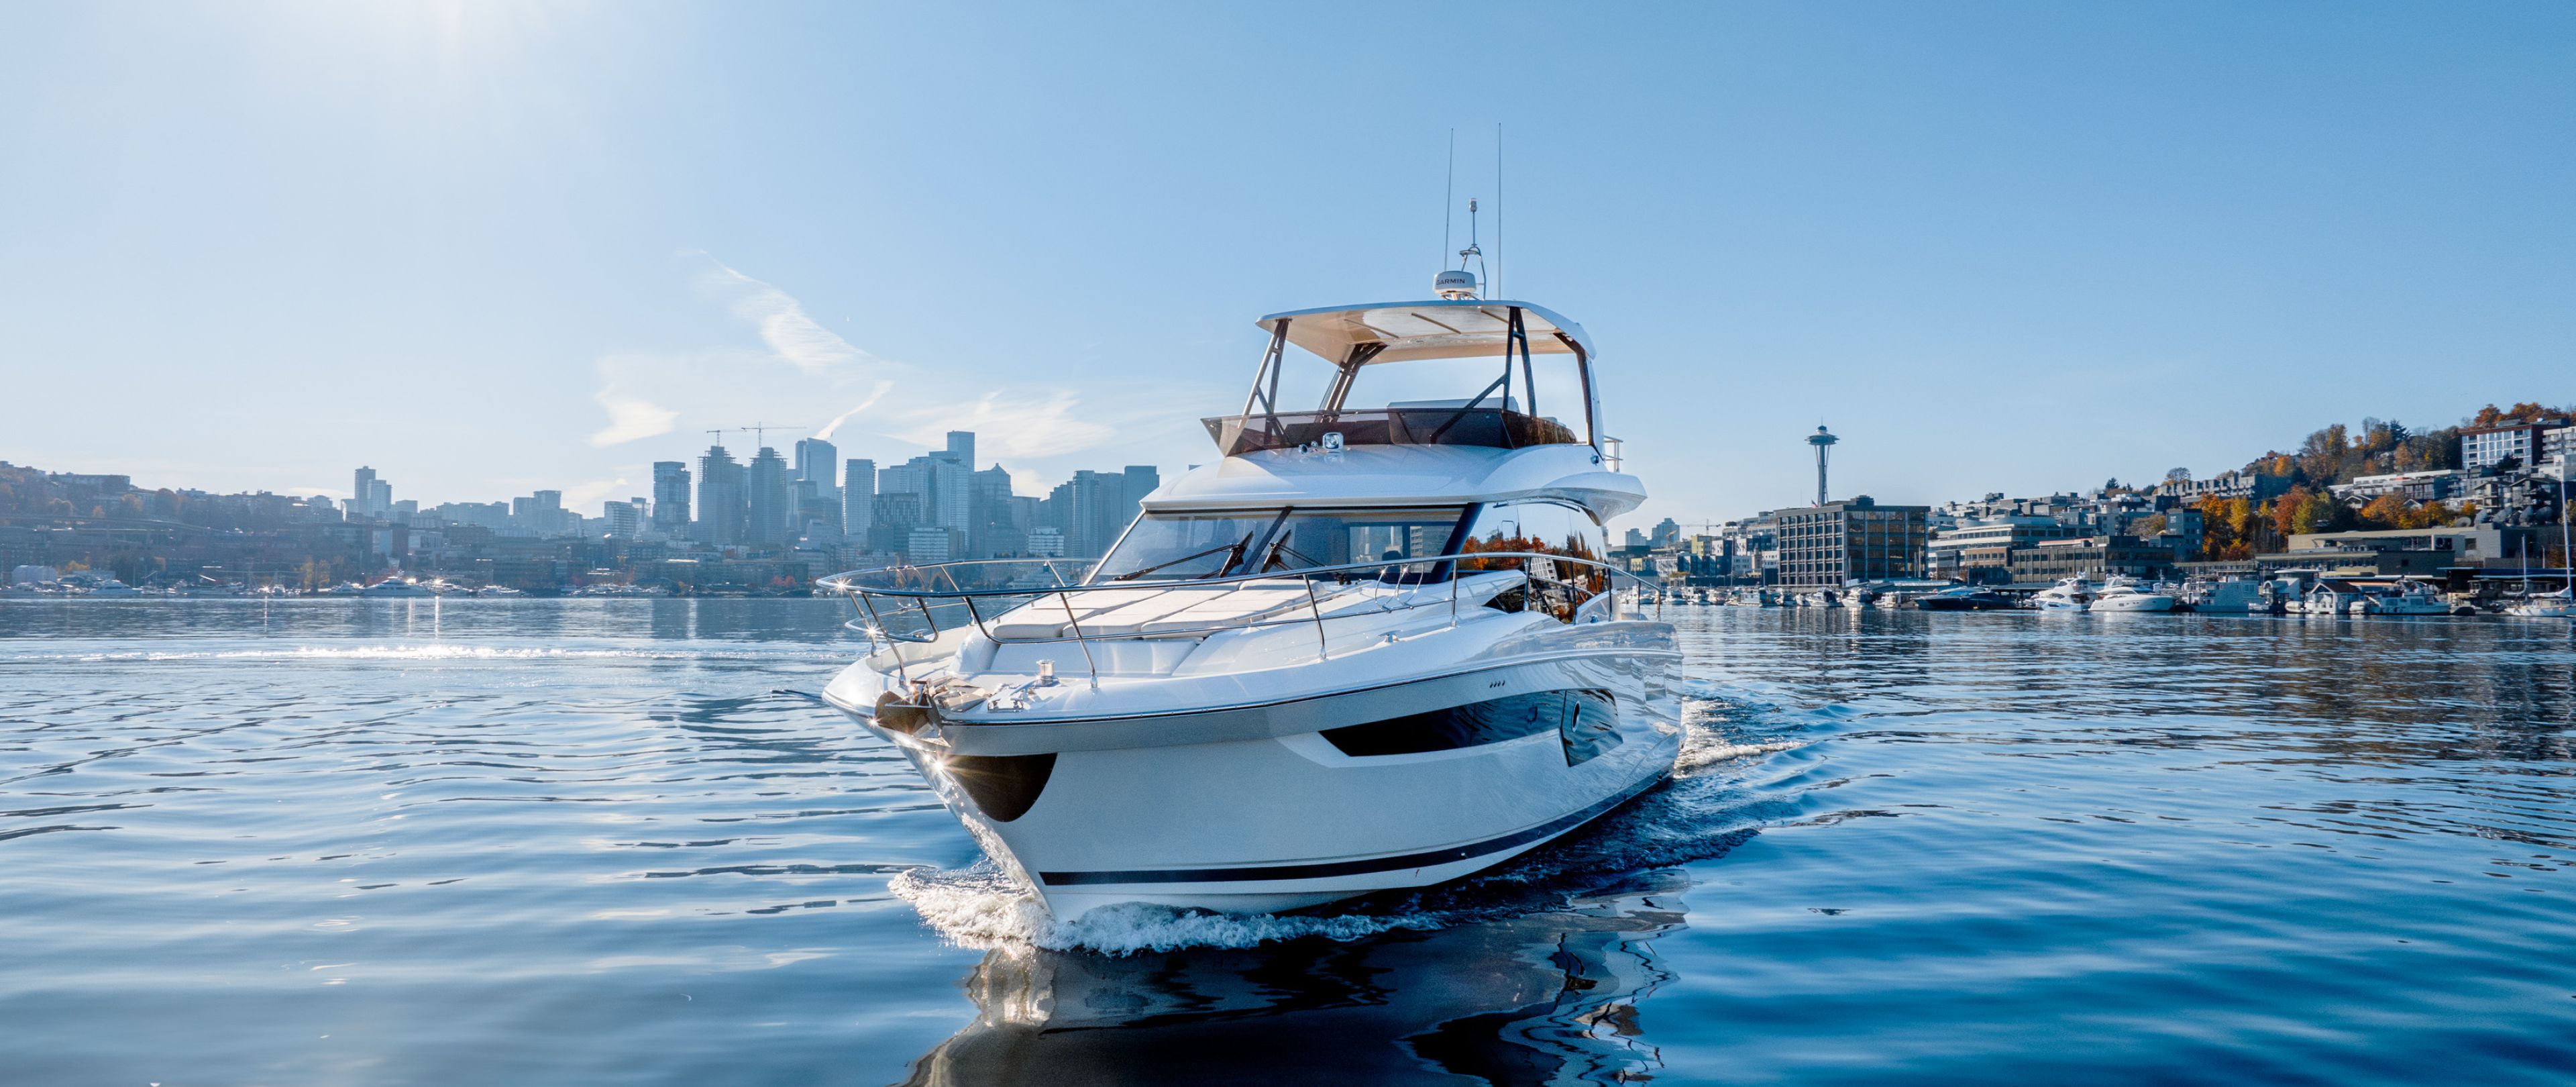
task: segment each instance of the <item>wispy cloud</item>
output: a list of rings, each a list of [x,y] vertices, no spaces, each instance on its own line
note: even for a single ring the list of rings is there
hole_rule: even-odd
[[[756,327],[763,341],[780,358],[813,374],[822,374],[840,367],[880,364],[884,361],[854,346],[809,317],[798,299],[770,284],[745,275],[709,257],[709,269],[698,278],[699,289],[708,296],[727,303],[731,313]]]
[[[628,486],[628,480],[622,476],[614,479],[589,481],[564,488],[562,499],[563,506],[568,509],[582,510],[606,498],[621,488]]]
[[[593,447],[606,447],[668,433],[673,429],[678,413],[637,397],[623,395],[603,388],[593,396],[609,416],[608,424],[590,436],[589,441]]]
[[[884,397],[894,386],[893,381],[880,381],[865,400],[837,416],[817,431],[814,437],[818,439],[829,440],[843,423],[872,406]]]
[[[985,451],[1013,457],[1042,458],[1076,452],[1108,443],[1118,433],[1111,425],[1074,415],[1081,400],[1067,391],[1053,391],[1034,397],[1013,397],[1001,392],[988,393],[966,406],[951,404],[916,407],[905,413],[913,425],[895,436],[927,446],[941,443],[948,429],[976,430]]]

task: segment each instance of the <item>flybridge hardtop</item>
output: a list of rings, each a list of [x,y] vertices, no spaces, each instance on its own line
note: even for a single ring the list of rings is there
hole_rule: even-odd
[[[1513,334],[1511,311],[1519,311],[1523,330],[1533,339],[1528,350],[1537,354],[1574,353],[1588,358],[1596,352],[1580,326],[1547,309],[1522,301],[1456,299],[1317,308],[1272,314],[1259,319],[1256,325],[1276,335],[1284,329],[1288,342],[1330,361],[1342,362],[1364,347],[1372,349],[1362,363],[1403,361],[1500,352]]]
[[[1462,446],[1513,449],[1544,445],[1582,445],[1598,452],[1602,442],[1590,366],[1595,353],[1582,327],[1543,307],[1523,302],[1466,297],[1313,309],[1271,314],[1257,322],[1272,336],[1240,415],[1204,419],[1221,453],[1229,457],[1270,450],[1369,445]],[[1500,371],[1480,390],[1458,389],[1464,399],[1353,403],[1353,389],[1369,371],[1390,363],[1473,359],[1494,358]],[[1292,344],[1335,368],[1319,402],[1311,411],[1285,410],[1280,385]],[[1574,380],[1543,401],[1534,356],[1572,355]]]

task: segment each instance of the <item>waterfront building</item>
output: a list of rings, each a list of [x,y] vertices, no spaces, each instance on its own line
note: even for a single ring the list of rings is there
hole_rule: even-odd
[[[855,458],[845,461],[842,492],[844,538],[866,547],[872,520],[873,502],[877,492],[877,469],[872,459]]]
[[[692,536],[697,542],[719,547],[740,545],[745,542],[745,522],[747,503],[744,470],[721,445],[712,445],[698,461],[697,519]]]
[[[2051,516],[1992,516],[1964,521],[1933,534],[1927,543],[1924,576],[1978,583],[2008,581],[2011,550],[2043,541],[2070,538],[2082,531]]]
[[[1779,585],[1794,588],[1837,588],[1849,582],[1922,577],[1928,506],[1879,506],[1868,495],[1777,512],[1779,551]]]
[[[2517,422],[2485,427],[2464,428],[2460,432],[2462,465],[2470,473],[2486,472],[2510,459],[2525,468],[2534,467],[2537,455],[2543,453],[2549,431],[2569,428],[2568,419],[2549,419],[2533,422]]]
[[[1028,556],[1040,558],[1060,558],[1065,556],[1065,538],[1061,529],[1053,526],[1040,526],[1030,530],[1026,539],[1025,550]]]
[[[2477,567],[2489,570],[2513,570],[2523,561],[2524,552],[2540,557],[2551,533],[2490,523],[2415,529],[2292,534],[2284,551],[2256,555],[2256,562],[2264,568],[2313,567],[2349,573],[2431,573],[2454,567]]]
[[[2007,562],[2012,584],[2040,588],[2070,577],[2081,576],[2097,580],[2116,574],[2146,580],[2160,580],[2172,574],[2175,558],[2173,551],[2130,536],[2096,535],[2040,541],[2011,551]]]
[[[690,473],[682,461],[663,461],[653,463],[652,523],[662,532],[671,535],[683,535],[691,519],[690,490]]]
[[[2542,435],[2542,442],[2535,466],[2551,467],[2553,475],[2565,472],[2565,466],[2572,460],[2576,460],[2576,426],[2563,425],[2546,429]]]

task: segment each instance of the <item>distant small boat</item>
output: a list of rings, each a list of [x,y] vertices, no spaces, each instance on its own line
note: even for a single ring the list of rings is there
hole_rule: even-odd
[[[1970,586],[1961,586],[1917,598],[1913,603],[1917,609],[1927,611],[2009,610],[2016,607],[2015,601],[1991,590]]]

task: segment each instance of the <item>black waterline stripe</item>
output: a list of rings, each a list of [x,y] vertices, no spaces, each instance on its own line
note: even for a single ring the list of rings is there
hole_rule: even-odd
[[[1068,872],[1040,872],[1041,881],[1051,886],[1151,883],[1229,882],[1321,878],[1432,866],[1468,859],[1544,839],[1582,825],[1661,783],[1670,771],[1635,788],[1573,814],[1513,834],[1481,842],[1427,852],[1359,860],[1305,864],[1192,869]]]

